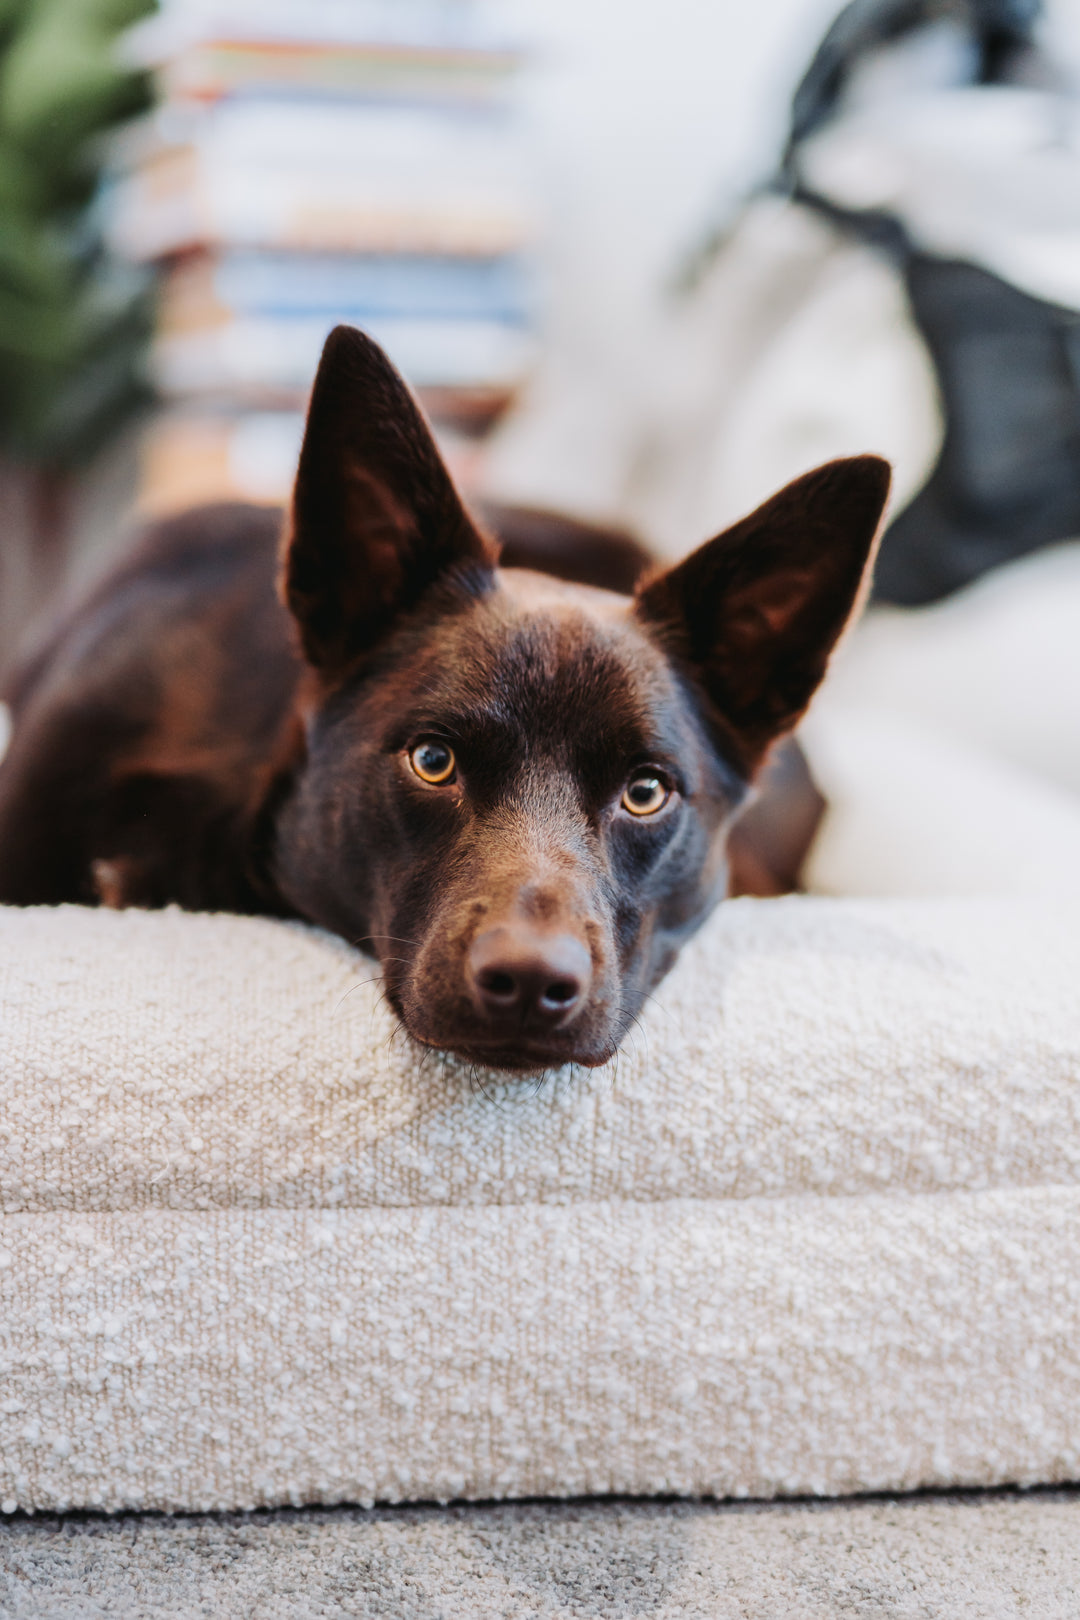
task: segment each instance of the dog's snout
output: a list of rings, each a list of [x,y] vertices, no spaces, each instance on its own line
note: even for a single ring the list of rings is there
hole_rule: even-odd
[[[474,1005],[487,1021],[554,1028],[568,1023],[586,1001],[592,978],[591,955],[585,942],[571,934],[544,934],[523,921],[494,926],[478,935],[467,954],[467,977]]]

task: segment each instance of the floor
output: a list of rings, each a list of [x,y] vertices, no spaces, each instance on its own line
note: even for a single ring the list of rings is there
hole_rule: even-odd
[[[378,1616],[380,1620],[515,1620],[519,1617],[677,1620],[978,1620],[1075,1620],[1080,1614],[1080,1489],[1028,1492],[978,1492],[825,1502],[722,1504],[700,1502],[606,1500],[364,1510],[343,1508],[179,1517],[16,1516],[0,1523],[0,1614],[7,1620],[123,1620],[131,1617],[226,1617],[231,1620],[305,1620]]]

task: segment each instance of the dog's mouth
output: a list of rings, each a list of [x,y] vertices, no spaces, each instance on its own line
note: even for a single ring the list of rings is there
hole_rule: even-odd
[[[426,1048],[440,1050],[464,1062],[489,1069],[521,1075],[536,1074],[572,1065],[590,1068],[601,1067],[613,1058],[613,1047],[610,1043],[601,1050],[585,1049],[578,1051],[562,1046],[557,1048],[527,1041],[505,1042],[483,1042],[471,1037],[463,1041],[448,1037],[442,1040],[409,1032],[413,1039]]]

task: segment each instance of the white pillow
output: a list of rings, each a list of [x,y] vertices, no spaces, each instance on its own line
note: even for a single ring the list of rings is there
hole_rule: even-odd
[[[803,875],[813,892],[855,895],[1080,894],[1080,542],[1050,548],[996,571],[939,605],[914,611],[874,610],[844,643],[799,735],[829,806]]]
[[[6,1508],[234,1508],[261,1504],[618,1492],[760,1495],[1074,1479],[1080,1472],[1080,935],[1074,907],[1000,901],[794,901],[730,902],[689,946],[614,1067],[513,1082],[410,1047],[380,999],[373,966],[333,938],[270,920],[69,909],[0,912],[0,1502]]]
[[[867,616],[839,651],[822,697],[892,715],[1007,763],[1080,798],[1080,541],[1044,549],[990,573],[963,591],[932,607],[911,611],[877,609]]]
[[[799,732],[815,778],[827,801],[827,810],[802,872],[804,886],[812,893],[855,896],[1042,895],[1080,899],[1080,798],[1033,772],[881,706],[840,703],[831,698],[815,707]]]

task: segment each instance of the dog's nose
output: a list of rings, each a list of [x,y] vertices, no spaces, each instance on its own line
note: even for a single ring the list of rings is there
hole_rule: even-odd
[[[488,1021],[539,1025],[550,1028],[566,1024],[583,1005],[591,983],[592,967],[588,946],[574,935],[541,933],[524,922],[498,925],[477,935],[468,953],[466,969],[470,991],[476,1008]]]

